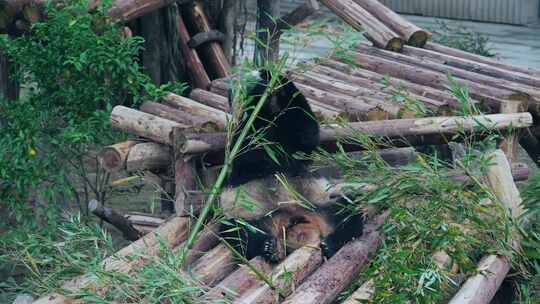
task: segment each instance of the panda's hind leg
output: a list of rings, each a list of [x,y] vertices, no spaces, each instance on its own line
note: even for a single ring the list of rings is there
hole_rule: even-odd
[[[249,222],[245,222],[234,219],[228,219],[221,224],[220,234],[221,238],[234,248],[236,251],[249,260],[257,256],[263,256],[267,254],[266,249],[268,247],[272,247],[273,239],[267,231],[258,229],[260,225],[257,221]]]
[[[335,226],[332,232],[321,240],[321,248],[325,257],[329,258],[335,254],[342,246],[349,242],[362,236],[363,232],[364,217],[362,213],[352,215],[348,214],[344,214],[338,210],[339,206],[335,206],[324,212],[331,212],[332,220]]]

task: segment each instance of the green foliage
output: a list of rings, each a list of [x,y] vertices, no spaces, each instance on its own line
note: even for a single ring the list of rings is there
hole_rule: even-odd
[[[107,7],[103,6],[91,13],[87,13],[87,0],[64,1],[56,6],[50,5],[46,8],[48,17],[46,21],[32,25],[30,34],[12,40],[5,36],[0,38],[0,48],[18,68],[15,75],[27,89],[20,100],[14,101],[0,100],[0,112],[2,116],[0,136],[0,200],[18,221],[28,219],[29,210],[42,209],[48,223],[54,223],[59,202],[67,203],[77,197],[76,189],[79,183],[72,175],[78,175],[84,184],[89,182],[85,165],[90,160],[87,155],[90,149],[120,139],[119,135],[109,130],[108,115],[113,105],[136,105],[144,96],[157,97],[166,90],[184,86],[170,85],[157,88],[141,71],[137,57],[142,48],[142,39],[138,37],[128,38],[122,36],[119,25],[107,21]],[[101,175],[104,179],[98,179],[90,186],[98,197],[107,175]]]
[[[24,278],[14,276],[0,283],[0,292],[5,298],[0,297],[0,301],[7,301],[6,298],[13,298],[17,293],[25,292],[38,295],[47,293],[57,289],[64,280],[83,273],[88,269],[98,268],[102,259],[113,252],[111,237],[97,225],[89,225],[82,222],[80,214],[67,220],[57,227],[59,233],[51,234],[29,228],[18,230],[12,230],[4,234],[0,240],[0,264],[4,273],[19,273],[24,274]]]
[[[433,33],[432,41],[438,43],[451,47],[488,57],[494,57],[495,55],[488,46],[489,40],[487,36],[477,32],[475,32],[462,25],[452,26],[447,22],[438,20],[438,28],[430,29]]]

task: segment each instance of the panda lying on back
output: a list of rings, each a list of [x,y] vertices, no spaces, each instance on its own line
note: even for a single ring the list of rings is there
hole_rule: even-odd
[[[326,178],[316,176],[308,171],[309,161],[295,159],[291,156],[299,151],[310,155],[319,145],[319,125],[306,99],[291,81],[281,75],[275,75],[278,79],[276,86],[272,89],[253,126],[248,134],[252,135],[242,143],[243,151],[233,162],[226,185],[220,197],[221,206],[230,224],[223,227],[222,236],[249,259],[262,254],[267,260],[274,262],[280,261],[290,252],[304,245],[320,247],[328,258],[346,242],[362,234],[362,215],[343,214],[333,196],[340,189],[334,189]],[[247,88],[247,100],[242,106],[243,111],[233,140],[237,140],[240,133],[270,82],[272,76],[269,71],[260,70],[255,83]],[[262,137],[272,151],[281,151],[270,156],[263,147],[248,147],[252,137]],[[230,96],[231,109],[234,97]]]

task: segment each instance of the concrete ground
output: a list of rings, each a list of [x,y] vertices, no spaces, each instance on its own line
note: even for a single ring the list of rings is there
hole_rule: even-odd
[[[459,25],[463,26],[473,31],[486,35],[489,39],[489,47],[499,60],[512,64],[530,67],[540,69],[540,24],[528,27],[500,24],[441,19],[429,17],[405,15],[405,17],[419,26],[428,29],[438,29],[437,20],[443,20],[451,27],[455,27]],[[282,43],[281,50],[286,51],[296,58],[301,59],[307,59],[316,57],[325,56],[333,45],[326,39],[321,37],[311,39],[309,45],[294,45]],[[321,20],[321,18],[331,18],[326,27],[336,27],[341,21],[334,16],[324,10],[324,16],[319,16],[313,20]],[[251,56],[253,48],[253,41],[247,41],[244,50],[244,54]],[[248,24],[248,30],[253,30],[254,26],[253,22]]]

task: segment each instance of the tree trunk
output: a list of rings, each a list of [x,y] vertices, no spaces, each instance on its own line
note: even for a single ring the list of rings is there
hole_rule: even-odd
[[[257,40],[255,46],[254,56],[253,60],[256,66],[264,66],[269,61],[276,61],[279,57],[279,34],[276,21],[280,16],[280,0],[257,0],[257,24],[256,22]]]

